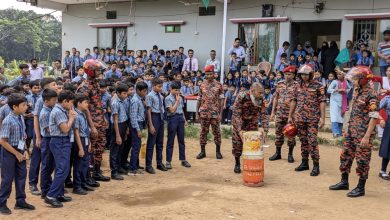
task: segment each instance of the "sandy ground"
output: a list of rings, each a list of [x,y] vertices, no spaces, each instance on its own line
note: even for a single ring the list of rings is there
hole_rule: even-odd
[[[180,166],[176,149],[173,163],[174,169],[167,172],[157,171],[156,175],[147,174],[135,177],[126,176],[124,181],[112,181],[108,183],[102,183],[100,188],[86,196],[80,196],[69,193],[73,201],[65,204],[62,209],[53,209],[47,206],[40,198],[27,192],[27,200],[36,206],[37,210],[29,212],[12,209],[15,201],[13,192],[8,204],[14,213],[9,216],[0,216],[0,219],[126,219],[355,219],[359,218],[382,219],[389,219],[390,181],[383,181],[377,177],[380,164],[378,152],[373,152],[370,175],[366,188],[366,196],[356,199],[346,198],[347,191],[332,192],[328,190],[328,186],[339,181],[338,161],[340,149],[333,147],[321,146],[321,175],[317,177],[310,177],[308,172],[297,173],[293,170],[299,163],[290,164],[286,162],[287,152],[283,149],[283,160],[272,162],[265,160],[265,186],[257,188],[246,187],[242,185],[242,176],[233,173],[233,158],[231,154],[231,141],[224,139],[223,144],[224,160],[216,160],[214,144],[210,143],[207,147],[207,158],[200,161],[195,159],[198,152],[198,140],[187,140],[187,157],[193,167],[188,169]],[[354,169],[350,179],[351,187],[355,187],[357,180]],[[108,152],[105,152],[104,171],[108,175]],[[266,159],[275,152],[273,147],[265,149]],[[295,158],[300,159],[299,151],[295,151]]]

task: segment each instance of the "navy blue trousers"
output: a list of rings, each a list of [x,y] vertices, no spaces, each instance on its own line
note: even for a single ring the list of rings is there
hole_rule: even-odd
[[[175,136],[177,135],[178,142],[179,148],[179,160],[185,160],[185,149],[184,132],[184,128],[185,122],[183,116],[183,114],[177,114],[172,116],[168,116],[168,137],[166,151],[166,158],[167,162],[171,162],[173,153],[174,143]]]
[[[41,157],[42,161],[41,166],[41,178],[40,183],[42,194],[45,195],[47,194],[49,190],[52,183],[52,178],[51,176],[53,172],[55,167],[54,158],[52,153],[50,149],[50,137],[42,137],[42,141],[40,151],[41,149]]]
[[[27,174],[26,161],[19,162],[15,156],[4,148],[1,157],[2,162],[1,173],[0,199],[0,206],[6,205],[8,199],[11,193],[12,187],[12,182],[15,181],[16,197],[16,202],[21,202],[25,201],[26,197],[25,190],[25,186]],[[17,150],[21,153],[24,151]]]
[[[36,139],[34,134],[33,143],[33,147],[32,154],[30,159],[29,178],[29,185],[32,186],[37,186],[39,177],[40,166],[41,162],[41,149],[36,147],[35,141]]]
[[[138,169],[139,165],[139,156],[141,145],[141,138],[138,137],[137,129],[131,128],[131,146],[132,144],[131,152],[129,169],[130,171],[134,171]]]
[[[55,173],[54,178],[47,196],[50,197],[56,198],[64,195],[64,183],[69,173],[70,165],[71,145],[69,137],[51,137],[50,144],[50,149],[53,155],[55,163]]]
[[[127,138],[123,145],[123,148],[121,154],[121,167],[124,169],[129,169],[128,159],[131,147],[132,147],[132,136],[131,132],[132,132],[130,129],[130,133],[131,134],[127,135]]]
[[[121,152],[123,151],[123,147],[125,140],[126,135],[127,123],[125,122],[121,123],[118,123],[118,125],[120,136],[122,140],[122,144],[120,145],[119,146],[116,142],[116,136],[114,127],[113,127],[111,136],[111,140],[110,159],[110,163],[111,175],[116,174],[117,174],[120,168],[121,162]]]
[[[163,140],[164,136],[164,122],[161,118],[160,114],[158,114],[152,113],[152,122],[148,122],[153,124],[156,132],[154,135],[149,132],[148,135],[146,153],[146,167],[151,167],[152,165],[153,154],[154,150],[154,146],[156,145],[156,155],[157,165],[161,165],[162,163]]]
[[[80,137],[80,138],[84,152],[84,156],[80,158],[78,154],[79,150],[79,149],[76,143],[76,140],[73,144],[73,159],[74,157],[73,166],[73,183],[74,189],[79,189],[84,186],[86,186],[87,176],[89,165],[89,155],[88,151],[89,141],[88,139],[88,145],[86,145],[86,140],[87,138]]]

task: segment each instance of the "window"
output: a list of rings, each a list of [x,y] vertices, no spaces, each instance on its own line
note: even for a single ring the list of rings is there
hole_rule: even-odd
[[[98,47],[101,48],[108,48],[106,47],[112,48],[116,48],[116,50],[126,50],[127,46],[127,28],[98,28]]]
[[[106,19],[117,19],[117,11],[107,11],[106,14]]]
[[[165,28],[165,33],[180,33],[181,29],[181,25],[166,25]]]
[[[253,23],[249,24],[239,24],[238,36],[241,40],[241,44],[245,49],[246,53],[245,64],[250,64],[255,65],[263,61],[267,61],[273,63],[278,49],[277,45],[279,38],[278,33],[279,27],[278,23]]]
[[[367,44],[371,50],[375,49],[378,42],[377,39],[377,20],[355,20],[354,23],[354,31],[353,40],[355,48],[357,48],[361,44]],[[342,42],[340,43],[344,43],[346,42]]]
[[[214,6],[208,6],[210,7],[205,8],[207,7],[199,7],[199,16],[215,16],[216,12],[216,7]]]

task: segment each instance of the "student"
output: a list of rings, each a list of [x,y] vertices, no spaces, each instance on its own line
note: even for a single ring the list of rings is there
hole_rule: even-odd
[[[31,158],[29,172],[29,184],[30,192],[34,195],[41,195],[37,187],[41,158],[41,153],[40,151],[41,139],[39,121],[39,116],[41,111],[43,107],[44,102],[42,96],[40,96],[35,104],[34,110],[33,115],[34,113],[34,121],[35,145],[33,145],[32,157]],[[40,83],[42,89],[50,89],[55,91],[58,93],[57,85],[56,81],[52,78],[43,78]]]
[[[189,83],[190,85],[190,80],[188,77],[183,79],[184,86],[180,88],[180,91],[181,95],[186,96],[194,95],[193,94],[193,90],[194,89],[190,88]]]
[[[28,101],[28,108],[25,115],[24,115],[26,127],[26,132],[27,136],[26,143],[27,148],[29,148],[31,144],[32,138],[33,140],[34,126],[33,115],[33,111],[35,107],[35,103],[36,103],[39,97],[40,93],[40,80],[29,81],[29,86],[31,90],[31,91],[26,97]]]
[[[111,138],[110,161],[111,174],[111,178],[115,180],[123,180],[124,178],[119,174],[121,154],[120,154],[123,149],[123,145],[125,141],[126,135],[127,125],[126,123],[128,119],[126,112],[125,99],[127,98],[127,94],[129,89],[127,85],[120,83],[116,89],[116,93],[117,97],[112,100],[111,109],[111,121],[113,129],[112,128]]]
[[[227,119],[223,122],[231,124],[232,112],[231,106],[232,107],[235,101],[236,97],[236,88],[234,85],[230,85],[227,92],[225,93],[224,110],[223,115],[224,113],[224,118]]]
[[[23,115],[27,109],[27,100],[22,94],[13,94],[8,97],[8,104],[12,111],[4,120],[2,123],[2,127],[0,135],[0,143],[3,149],[2,154],[1,180],[0,195],[0,213],[8,215],[11,214],[11,210],[7,206],[7,200],[11,193],[12,187],[12,183],[15,179],[16,199],[15,209],[33,210],[36,208],[26,202],[25,185],[27,173],[26,162],[29,156],[25,144],[24,135],[25,126],[23,120]]]
[[[75,96],[71,91],[62,91],[58,96],[58,102],[50,113],[49,120],[49,127],[51,138],[49,145],[55,161],[55,175],[49,191],[46,196],[45,202],[55,208],[61,207],[63,206],[62,202],[68,202],[72,200],[70,197],[64,195],[64,184],[69,172],[69,168],[71,149],[71,139],[73,138],[72,127],[77,114],[73,109],[73,104]]]
[[[241,70],[238,69],[238,67],[237,56],[235,52],[232,52],[231,55],[231,57],[229,61],[229,72],[233,73]]]
[[[90,128],[88,124],[86,116],[84,112],[88,110],[88,97],[84,96],[80,94],[81,95],[76,95],[74,103],[75,109],[77,116],[74,123],[74,141],[73,146],[74,150],[73,175],[73,193],[80,195],[87,195],[87,191],[93,191],[93,189],[87,186],[87,176],[89,165],[89,152],[91,152],[90,133]]]
[[[127,175],[128,173],[129,167],[129,163],[128,159],[131,147],[132,142],[131,137],[131,135],[128,131],[126,135],[126,140],[124,141],[123,148],[121,154],[121,156],[119,174],[123,174]],[[130,106],[131,100],[134,95],[135,91],[134,84],[133,84],[129,81],[127,81],[126,84],[128,86],[127,97],[124,101],[125,103],[125,108],[127,116],[127,118],[130,119]],[[126,122],[128,123],[130,121],[129,120]]]
[[[241,87],[245,87],[246,90],[249,90],[251,85],[251,83],[249,75],[248,70],[247,71],[246,69],[242,71],[242,76],[240,80],[240,83]]]
[[[297,66],[296,58],[294,54],[290,54],[289,63],[290,66]]]
[[[179,159],[181,162],[182,166],[187,167],[191,167],[191,165],[186,161],[185,150],[184,131],[184,127],[186,123],[186,120],[183,113],[183,98],[179,95],[180,85],[178,82],[173,82],[171,86],[171,90],[170,95],[166,97],[165,101],[167,110],[168,122],[168,136],[166,152],[166,169],[172,169],[172,158],[174,143],[175,136],[177,135],[178,142],[179,148]]]
[[[81,81],[83,79],[87,79],[87,74],[85,73],[83,68],[81,67],[76,67],[77,76],[72,79],[72,82],[77,83]]]
[[[151,174],[156,174],[152,166],[152,163],[154,147],[156,144],[156,151],[157,169],[164,171],[168,171],[162,162],[163,141],[164,135],[164,122],[163,117],[164,115],[163,98],[161,94],[163,82],[159,79],[153,79],[152,83],[153,89],[146,97],[147,115],[149,127],[148,137],[147,141],[146,158],[146,164],[145,171]]]
[[[368,66],[366,67],[372,68],[373,64],[373,60],[370,58],[371,54],[371,52],[367,50],[363,50],[362,55],[362,57],[357,61],[357,65],[364,66]]]
[[[132,143],[131,155],[130,160],[129,171],[128,175],[138,175],[143,173],[138,170],[139,166],[139,154],[141,146],[142,130],[145,129],[146,125],[145,109],[144,104],[142,100],[148,92],[148,85],[144,82],[138,82],[136,85],[136,94],[132,97],[129,108],[130,122],[130,126],[131,130],[130,131]]]
[[[49,145],[50,141],[49,121],[49,117],[52,110],[57,101],[58,94],[53,90],[49,89],[45,89],[42,93],[42,97],[44,104],[39,116],[39,122],[41,138],[41,143],[40,147],[41,153],[41,165],[40,184],[42,193],[40,198],[44,199],[49,191],[52,180],[51,176],[54,170],[54,159]]]
[[[284,68],[288,66],[289,66],[289,64],[287,60],[287,55],[288,54],[284,53],[282,55],[281,53],[281,58],[280,65],[276,66],[275,68],[276,72],[283,72]]]

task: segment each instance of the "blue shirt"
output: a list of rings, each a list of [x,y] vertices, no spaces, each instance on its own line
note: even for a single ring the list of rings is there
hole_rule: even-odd
[[[123,77],[122,76],[122,73],[121,72],[117,70],[114,72],[111,70],[110,70],[106,72],[105,75],[105,79],[109,79],[113,77],[114,75],[118,77],[119,78]]]
[[[162,93],[166,94],[167,93],[170,91],[170,87],[171,83],[169,82],[163,82]]]
[[[181,87],[180,91],[183,96],[188,96],[194,93],[192,88],[191,88],[188,86],[184,86],[182,87]]]
[[[86,116],[83,112],[76,108],[75,111],[77,112],[77,116],[74,123],[74,128],[77,129],[78,129],[80,137],[84,138],[88,138],[90,135],[90,129],[87,120]]]
[[[42,137],[50,137],[49,122],[50,114],[53,108],[49,107],[45,105],[44,105],[40,113],[39,118],[40,134],[41,132]]]
[[[41,96],[37,94],[33,94],[31,93],[26,96],[28,102],[31,106],[32,111],[33,110],[35,109],[35,105],[37,101]]]
[[[11,112],[4,120],[2,123],[2,127],[1,131],[0,138],[5,139],[7,139],[7,141],[12,147],[18,146],[20,140],[24,140],[25,136],[25,124],[22,116],[18,115],[14,114],[16,113]]]
[[[145,122],[145,108],[143,102],[141,98],[138,94],[135,94],[132,98],[130,104],[130,117],[131,127],[139,131],[142,129],[139,127],[139,123],[141,123]]]
[[[102,105],[102,106],[104,110],[108,110],[107,109],[110,105],[110,101],[112,97],[111,96],[109,93],[109,92],[106,91],[106,92],[101,95]]]
[[[8,104],[6,104],[0,108],[0,121],[3,121],[12,111]]]
[[[85,61],[89,59],[93,59],[94,57],[93,56],[89,54],[90,55],[85,55],[83,59],[83,61]]]
[[[83,65],[82,59],[78,56],[73,56],[69,59],[71,59],[71,61],[73,68],[80,67],[84,66]]]
[[[82,78],[87,79],[87,75],[85,72],[81,78],[79,75],[78,75],[72,79],[72,83],[73,82],[79,83],[77,82],[81,81]]]
[[[152,112],[155,113],[159,113],[163,114],[164,112],[163,103],[163,99],[162,95],[154,91],[151,91],[146,97],[146,106],[151,109]]]
[[[14,87],[20,85],[21,81],[24,79],[30,80],[30,76],[28,76],[26,77],[21,75],[17,77],[16,78],[9,82],[8,81],[8,85],[11,87]]]
[[[176,97],[171,94],[165,98],[165,103],[167,110],[167,115],[170,116],[177,114],[183,114],[183,106],[184,106],[182,97],[180,95],[179,98],[179,103],[177,107],[175,112],[173,113],[172,113],[167,109],[174,106],[176,102]]]
[[[39,116],[44,104],[44,102],[42,96],[40,96],[35,104],[34,113],[33,111],[34,116]]]
[[[56,104],[52,111],[51,112],[49,118],[49,128],[51,136],[52,137],[65,137],[69,136],[69,133],[63,133],[60,129],[60,124],[65,123],[67,123],[68,119],[68,111],[61,106],[60,104]]]
[[[126,105],[124,100],[120,100],[117,96],[112,102],[111,107],[111,123],[115,123],[114,122],[113,116],[116,115],[118,116],[118,123],[122,123],[127,121],[128,119],[127,113],[126,110]]]

